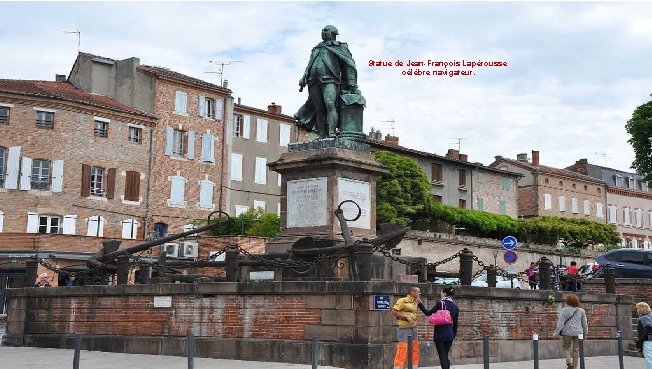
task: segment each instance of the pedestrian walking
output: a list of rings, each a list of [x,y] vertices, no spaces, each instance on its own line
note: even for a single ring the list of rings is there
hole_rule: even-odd
[[[445,325],[435,325],[434,328],[433,340],[437,350],[440,364],[442,369],[449,369],[451,365],[449,353],[457,333],[459,310],[458,306],[453,302],[452,298],[455,294],[455,287],[446,287],[440,293],[440,300],[429,311],[423,304],[419,298],[418,303],[419,308],[425,315],[429,316],[439,310],[445,309],[449,311],[452,317],[453,323]]]
[[[638,351],[643,353],[645,360],[645,369],[652,369],[652,311],[648,303],[640,302],[635,305],[636,311],[639,316],[637,327],[637,336],[636,347]]]
[[[574,292],[578,290],[578,286],[579,270],[575,261],[571,261],[570,265],[566,269],[566,290]]]
[[[577,369],[579,357],[579,342],[578,335],[583,334],[585,339],[588,332],[588,325],[585,310],[579,307],[580,303],[579,298],[574,294],[570,293],[565,296],[566,306],[561,309],[559,313],[557,325],[554,334],[562,337],[562,345],[566,359],[567,369]]]
[[[407,347],[408,336],[412,335],[412,365],[413,369],[417,369],[419,362],[419,345],[417,327],[417,310],[418,312],[417,302],[420,301],[420,288],[412,286],[407,296],[397,300],[391,311],[392,315],[396,318],[398,326],[397,331],[397,342],[396,352],[393,364],[393,369],[402,369],[406,367],[408,346]]]

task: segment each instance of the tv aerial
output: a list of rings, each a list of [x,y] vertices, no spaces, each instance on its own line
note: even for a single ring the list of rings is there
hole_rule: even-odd
[[[72,34],[76,34],[78,39],[78,54],[80,50],[80,46],[81,32],[79,30],[75,30],[73,31],[62,31],[65,33]]]
[[[390,123],[390,127],[387,129],[391,129],[392,132],[392,136],[395,136],[395,121],[394,119],[390,117],[389,119],[384,121],[380,121],[380,122],[385,123]]]
[[[210,61],[208,62],[217,65],[219,69],[218,71],[210,72],[204,72],[207,73],[214,73],[219,74],[220,78],[220,86],[224,85],[223,84],[223,81],[224,67],[233,63],[243,62],[245,61],[239,60],[229,60],[225,61]]]
[[[468,139],[469,138],[461,137],[456,137],[454,138],[449,138],[449,140],[457,140],[458,152],[461,152],[461,141],[464,140]]]

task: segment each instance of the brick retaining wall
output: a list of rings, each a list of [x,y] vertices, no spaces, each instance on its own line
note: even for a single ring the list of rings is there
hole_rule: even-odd
[[[30,288],[11,291],[5,344],[44,347],[72,348],[73,333],[82,333],[84,349],[135,353],[184,355],[186,334],[191,333],[196,336],[198,356],[234,359],[309,363],[310,338],[317,336],[321,340],[320,364],[357,369],[366,368],[389,369],[394,353],[395,325],[388,311],[372,311],[372,295],[387,294],[394,300],[407,292],[409,284],[378,282],[257,282],[76,287],[72,288]],[[459,333],[452,352],[454,364],[482,362],[482,335],[491,336],[491,361],[531,360],[531,335],[538,332],[540,339],[540,355],[541,359],[561,357],[561,343],[552,336],[561,303],[547,304],[548,296],[551,292],[559,302],[564,298],[560,292],[459,287],[456,299],[461,309]],[[615,332],[624,327],[631,327],[631,306],[633,302],[631,296],[580,293],[589,321],[589,332],[586,348],[587,355],[607,355],[616,353]],[[419,329],[423,367],[437,365],[436,351],[431,340],[433,330],[421,315]],[[433,304],[441,286],[421,284],[422,294],[426,305]],[[154,308],[154,296],[171,296],[171,307]],[[631,338],[632,330],[623,330],[625,339]]]

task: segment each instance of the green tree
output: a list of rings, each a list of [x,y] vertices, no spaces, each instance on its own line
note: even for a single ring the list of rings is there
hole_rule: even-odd
[[[222,217],[212,219],[211,222],[220,222],[224,224],[212,232],[212,235],[218,236],[221,235],[240,235],[264,237],[272,238],[277,237],[280,233],[280,219],[278,215],[274,213],[265,213],[261,208],[254,210],[250,210],[235,217],[232,217],[230,222],[226,222],[226,218]]]
[[[644,176],[646,181],[652,181],[652,144],[650,140],[652,139],[652,101],[636,107],[631,119],[627,123],[625,127],[628,133],[631,137],[628,141],[632,146],[635,153],[635,158],[632,165],[636,172]]]
[[[409,224],[415,221],[429,220],[432,202],[430,191],[430,184],[425,174],[414,160],[388,151],[380,151],[373,154],[377,161],[389,168],[389,173],[377,177],[376,193],[377,199],[377,223],[392,223]]]

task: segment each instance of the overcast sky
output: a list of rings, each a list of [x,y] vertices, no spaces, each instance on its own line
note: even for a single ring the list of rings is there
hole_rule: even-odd
[[[469,160],[489,165],[497,154],[515,159],[516,154],[540,150],[541,164],[563,168],[584,157],[592,163],[628,171],[634,156],[624,126],[636,107],[650,100],[652,89],[652,3],[526,3],[336,2],[326,3],[272,2],[252,3],[196,2],[87,3],[69,2],[0,2],[2,21],[0,28],[0,78],[53,80],[56,73],[68,75],[77,53],[77,35],[63,32],[81,30],[81,51],[116,59],[139,57],[142,64],[161,66],[218,84],[220,75],[205,73],[219,69],[209,61],[244,61],[224,67],[224,74],[235,97],[242,97],[242,104],[265,109],[270,102],[282,105],[284,114],[293,115],[307,97],[307,90],[299,94],[298,85],[313,46],[320,42],[320,30],[328,23],[339,28],[339,40],[347,42],[357,64],[359,87],[368,102],[364,114],[365,133],[373,127],[385,133],[392,133],[390,120],[395,120],[395,132],[403,146],[443,155],[461,139],[461,152],[469,155]],[[474,76],[403,75],[408,61],[507,62],[507,67],[448,67],[448,70],[474,71]],[[402,61],[405,66],[369,67],[369,60],[384,62]],[[443,69],[425,66],[419,69],[430,71]]]

